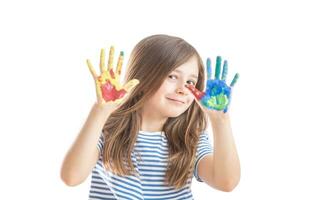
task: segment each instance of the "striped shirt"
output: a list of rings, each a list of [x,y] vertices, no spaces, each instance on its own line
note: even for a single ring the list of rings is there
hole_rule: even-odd
[[[167,168],[168,154],[168,147],[167,139],[164,132],[151,132],[139,131],[136,143],[132,152],[132,162],[137,173],[137,175],[119,176],[105,170],[102,160],[102,152],[104,144],[104,139],[102,134],[97,145],[97,147],[100,153],[100,157],[92,171],[91,184],[89,194],[89,200],[111,200],[120,199],[124,200],[128,199],[145,200],[154,199],[159,200],[176,199],[193,199],[191,187],[192,178],[189,178],[186,185],[180,189],[176,189],[164,183],[165,172]],[[198,164],[201,158],[208,154],[213,153],[213,149],[206,131],[200,134],[199,142],[197,146],[196,159],[193,175],[198,182],[203,182],[200,178],[197,173]]]

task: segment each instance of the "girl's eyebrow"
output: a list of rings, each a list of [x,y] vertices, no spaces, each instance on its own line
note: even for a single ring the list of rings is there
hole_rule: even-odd
[[[194,74],[192,74],[189,76],[196,78],[197,79],[199,77]],[[174,69],[176,70],[172,70],[178,73],[182,73],[183,72],[177,69]]]

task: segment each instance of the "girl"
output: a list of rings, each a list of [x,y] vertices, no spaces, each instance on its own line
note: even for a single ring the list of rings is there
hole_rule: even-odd
[[[193,199],[191,191],[191,183],[193,174],[198,181],[206,183],[217,190],[230,191],[238,184],[240,177],[240,165],[232,134],[229,116],[227,110],[230,103],[231,88],[236,82],[238,74],[234,78],[229,88],[226,84],[227,64],[225,60],[221,79],[220,74],[221,57],[217,57],[215,78],[211,80],[211,62],[207,59],[207,79],[206,92],[201,92],[205,86],[205,70],[198,52],[191,45],[181,38],[165,35],[154,35],[141,40],[132,51],[128,64],[124,86],[120,85],[120,78],[123,55],[121,51],[115,73],[113,69],[113,62],[114,48],[110,49],[108,66],[105,67],[104,49],[101,50],[100,66],[101,76],[96,74],[91,62],[87,60],[88,67],[95,81],[97,101],[93,106],[88,117],[77,138],[65,157],[61,171],[61,178],[68,186],[74,186],[81,183],[92,173],[91,186],[88,199]],[[212,147],[208,139],[208,134],[206,130],[208,117],[211,123],[214,141]]]

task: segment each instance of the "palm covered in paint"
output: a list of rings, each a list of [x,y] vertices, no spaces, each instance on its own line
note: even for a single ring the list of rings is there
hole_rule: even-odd
[[[211,61],[209,57],[207,60],[207,78],[206,91],[204,92],[197,90],[193,85],[186,85],[191,91],[199,102],[205,107],[212,110],[222,110],[226,113],[231,100],[231,96],[232,88],[238,80],[239,75],[240,74],[236,73],[229,87],[226,83],[226,78],[228,70],[228,64],[226,60],[224,61],[222,74],[220,76],[221,70],[221,57],[217,55],[215,74],[214,78],[212,78]]]
[[[116,70],[114,73],[113,66],[114,48],[115,47],[111,46],[109,54],[109,58],[107,66],[105,66],[105,56],[104,49],[101,49],[100,62],[100,66],[101,74],[98,76],[95,71],[93,66],[87,58],[87,64],[90,71],[95,81],[97,98],[97,102],[101,105],[109,104],[113,103],[116,105],[120,104],[126,96],[140,81],[136,79],[131,80],[124,85],[120,85],[120,79],[121,71],[123,60],[124,55],[122,51],[120,53],[117,64]]]

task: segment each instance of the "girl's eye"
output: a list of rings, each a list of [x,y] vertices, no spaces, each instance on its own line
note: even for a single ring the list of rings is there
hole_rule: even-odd
[[[196,82],[192,80],[187,81],[188,84],[191,84],[196,85]],[[172,79],[177,78],[177,76],[175,75],[169,75],[168,77]]]
[[[193,81],[189,81],[187,82],[192,84],[195,85],[197,84]]]
[[[171,78],[173,77],[176,78],[178,77],[174,75],[170,75],[167,77]]]

